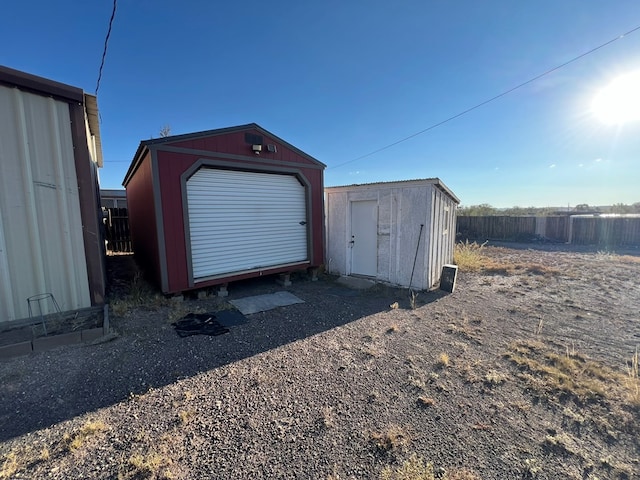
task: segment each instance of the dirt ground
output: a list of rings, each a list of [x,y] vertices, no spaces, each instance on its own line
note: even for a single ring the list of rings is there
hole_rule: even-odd
[[[640,256],[596,252],[553,251],[486,247],[482,271],[460,273],[455,293],[422,292],[413,298],[407,290],[378,286],[366,291],[349,290],[327,275],[314,282],[299,276],[288,290],[306,302],[249,316],[249,323],[234,327],[226,335],[178,338],[169,322],[189,311],[212,311],[228,307],[221,298],[189,299],[179,304],[152,297],[136,281],[124,258],[110,261],[121,278],[113,292],[120,298],[134,292],[129,309],[122,301],[111,317],[117,338],[97,345],[69,347],[0,362],[0,478],[156,478],[179,479],[206,478],[237,479],[251,478],[378,479],[420,459],[433,464],[436,479],[640,479],[640,385],[638,381],[637,349],[640,342]],[[230,299],[280,290],[271,278],[230,285]]]

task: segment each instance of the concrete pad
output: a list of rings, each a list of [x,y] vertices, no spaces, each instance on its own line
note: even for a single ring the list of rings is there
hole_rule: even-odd
[[[229,303],[233,304],[242,314],[247,315],[264,311],[267,311],[279,307],[300,303],[304,303],[304,301],[287,291],[283,291],[272,294],[261,295],[243,298],[229,301]]]
[[[369,289],[375,285],[375,282],[372,280],[363,278],[347,276],[342,276],[338,278],[337,282],[352,289],[363,290]]]

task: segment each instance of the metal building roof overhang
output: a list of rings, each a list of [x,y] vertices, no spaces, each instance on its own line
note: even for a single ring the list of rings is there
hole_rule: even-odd
[[[126,187],[139,165],[145,154],[151,147],[165,144],[201,138],[229,134],[249,130],[256,130],[262,134],[270,137],[284,146],[289,149],[300,155],[322,169],[326,168],[326,165],[318,160],[265,129],[254,123],[204,131],[145,140],[141,141],[133,158],[129,168],[123,180],[122,185]],[[217,152],[211,152],[213,155]]]
[[[97,102],[97,97],[94,95],[84,93],[84,100],[85,108],[90,134],[94,137],[96,156],[96,162],[99,168],[103,168],[103,158],[101,142],[99,112]]]
[[[101,145],[101,138],[99,124],[99,114],[96,96],[84,93],[82,89],[0,65],[0,84],[11,86],[26,91],[45,96],[49,96],[63,101],[67,103],[74,103],[84,105],[90,132],[95,140],[96,158],[96,162],[99,168],[103,166],[103,157]]]

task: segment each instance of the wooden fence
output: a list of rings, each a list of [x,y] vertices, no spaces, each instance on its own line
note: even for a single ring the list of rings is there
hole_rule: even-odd
[[[128,253],[132,252],[132,246],[129,223],[128,212],[126,208],[106,208],[107,216],[105,220],[105,236],[107,243],[107,251],[112,252]]]
[[[634,217],[627,218],[623,217],[583,217],[577,216],[572,218],[571,233],[571,243],[590,245],[611,245],[640,246],[640,217]]]
[[[617,246],[640,246],[640,216],[620,217],[581,215],[569,216],[520,217],[506,216],[457,216],[457,237],[462,240],[476,240],[481,241],[488,240],[530,242],[535,241],[549,241],[588,245]]]

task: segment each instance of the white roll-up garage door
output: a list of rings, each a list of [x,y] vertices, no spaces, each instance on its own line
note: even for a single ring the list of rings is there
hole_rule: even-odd
[[[191,255],[194,281],[198,282],[211,277],[304,262],[308,260],[305,189],[294,176],[202,168],[187,180],[187,194]]]

